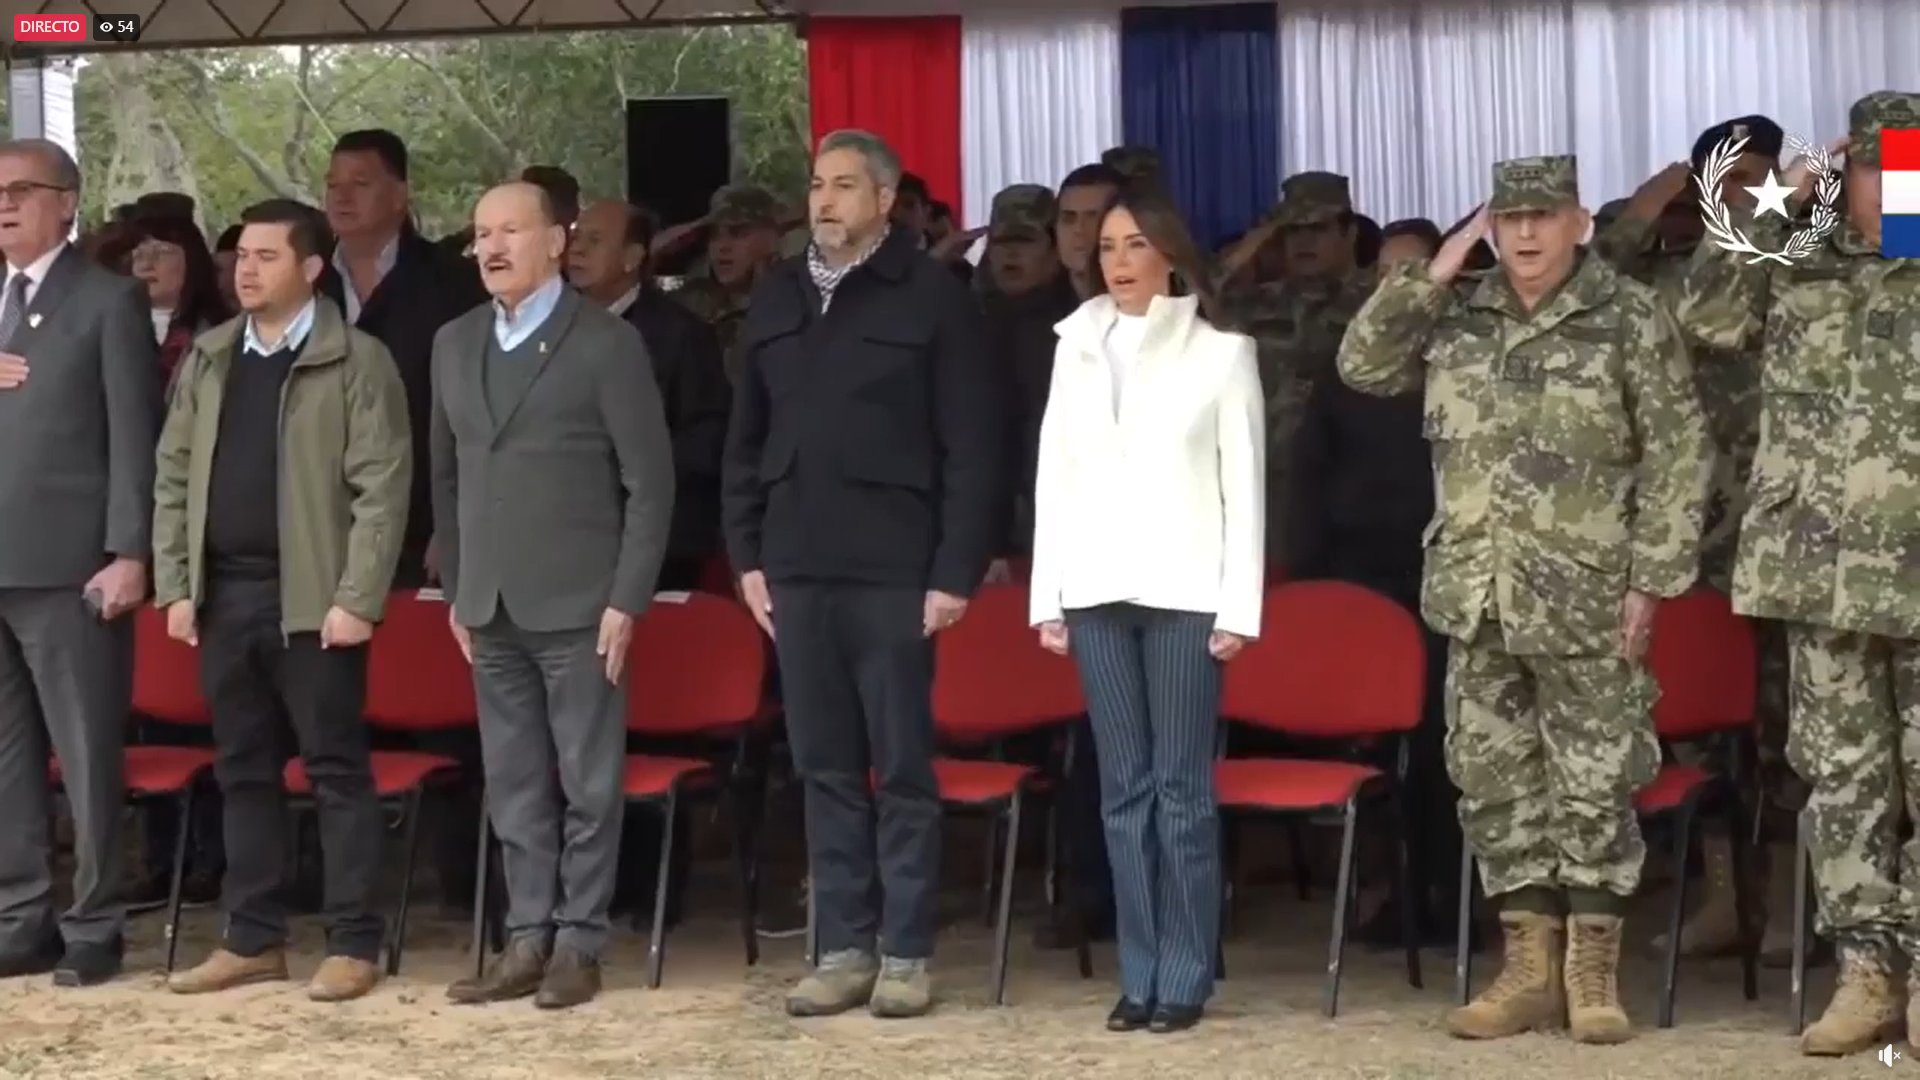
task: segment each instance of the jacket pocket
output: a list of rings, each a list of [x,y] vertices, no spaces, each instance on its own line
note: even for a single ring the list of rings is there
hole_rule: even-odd
[[[1451,442],[1486,433],[1494,418],[1493,386],[1491,381],[1494,351],[1478,342],[1454,334],[1440,339],[1430,352],[1427,384],[1424,397],[1423,434],[1432,442]]]
[[[1597,332],[1581,338],[1563,331],[1564,340],[1538,362],[1539,396],[1534,418],[1535,441],[1539,446],[1571,459],[1623,464],[1630,460],[1631,430],[1619,381],[1612,370],[1613,343],[1600,340]]]

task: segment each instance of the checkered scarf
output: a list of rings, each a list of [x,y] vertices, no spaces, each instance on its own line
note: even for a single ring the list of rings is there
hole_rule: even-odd
[[[821,308],[823,315],[829,307],[834,293],[849,273],[867,261],[887,239],[891,230],[891,226],[881,231],[878,237],[845,266],[833,267],[826,262],[816,242],[809,242],[806,253],[806,259],[811,278],[821,298]]]

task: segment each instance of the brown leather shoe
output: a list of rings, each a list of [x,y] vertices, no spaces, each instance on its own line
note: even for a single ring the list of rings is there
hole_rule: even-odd
[[[454,1004],[481,1004],[519,999],[535,993],[540,989],[545,976],[549,954],[546,948],[527,939],[511,942],[505,951],[494,959],[481,977],[458,980],[448,987],[447,996]]]
[[[380,979],[380,970],[377,964],[363,959],[341,956],[330,956],[325,958],[310,980],[308,986],[308,997],[315,1002],[336,1003],[358,999],[370,993]]]
[[[565,1009],[584,1004],[594,999],[601,990],[601,970],[598,960],[574,949],[563,946],[557,949],[548,964],[534,1001],[536,1007],[544,1009]]]
[[[174,993],[186,995],[220,992],[255,983],[286,980],[288,976],[284,950],[272,949],[251,957],[246,957],[218,947],[204,960],[193,968],[172,974],[167,981],[167,988]]]

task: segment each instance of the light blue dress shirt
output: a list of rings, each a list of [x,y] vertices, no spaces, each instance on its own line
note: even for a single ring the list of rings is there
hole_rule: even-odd
[[[258,335],[254,319],[249,315],[244,330],[244,349],[265,357],[283,349],[299,349],[311,333],[315,317],[316,300],[310,299],[288,325],[283,335],[278,341],[271,343],[264,342]]]
[[[566,284],[560,275],[556,274],[521,302],[517,310],[510,315],[504,305],[496,299],[494,329],[497,342],[503,351],[511,351],[529,339],[547,320],[555,310]]]

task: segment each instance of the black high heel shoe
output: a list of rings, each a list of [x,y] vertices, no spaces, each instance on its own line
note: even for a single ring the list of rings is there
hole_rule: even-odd
[[[1108,1017],[1106,1025],[1108,1030],[1114,1032],[1132,1032],[1147,1028],[1151,1023],[1155,1013],[1151,1004],[1138,1002],[1123,996],[1114,1007]]]

